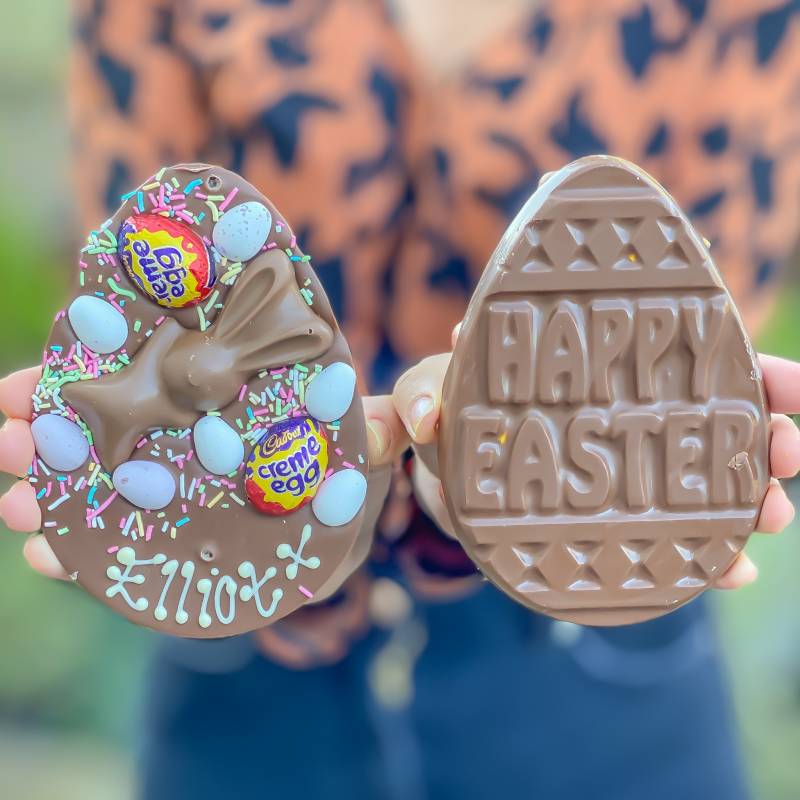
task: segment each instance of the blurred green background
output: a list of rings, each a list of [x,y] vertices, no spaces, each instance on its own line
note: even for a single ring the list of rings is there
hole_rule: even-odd
[[[115,616],[71,586],[45,580],[32,573],[21,558],[22,535],[0,531],[0,797],[12,799],[115,800],[131,797],[135,720],[140,683],[152,637]],[[75,237],[65,188],[69,170],[63,82],[68,30],[67,4],[59,0],[35,0],[26,4],[4,3],[0,39],[0,187],[0,373],[36,361],[65,283]],[[744,743],[757,799],[776,800],[800,798],[800,618],[797,565],[800,560],[799,527],[780,537],[755,537],[748,549],[762,571],[755,587],[715,596],[736,697]],[[800,292],[795,278],[780,299],[778,308],[757,344],[764,351],[800,358],[800,337],[796,331]],[[800,486],[791,487],[796,500],[800,498]]]

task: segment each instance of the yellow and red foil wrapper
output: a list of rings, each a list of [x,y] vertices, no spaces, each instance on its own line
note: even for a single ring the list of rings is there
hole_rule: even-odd
[[[155,214],[138,214],[127,218],[119,230],[119,255],[130,277],[143,292],[161,306],[172,308],[179,308],[196,305],[209,295],[215,281],[214,263],[201,237],[186,225],[173,219]]]
[[[311,501],[325,476],[328,463],[328,441],[318,421],[310,417],[302,416],[279,422],[270,427],[255,447],[248,460],[245,473],[245,488],[248,499],[261,512],[272,515],[284,515],[295,511]]]

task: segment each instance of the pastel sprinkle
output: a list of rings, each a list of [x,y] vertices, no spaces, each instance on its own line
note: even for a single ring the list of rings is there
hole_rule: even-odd
[[[50,512],[70,499],[71,495],[67,493],[62,496],[46,507]]]
[[[213,499],[206,504],[206,507],[211,508],[215,505],[221,500],[225,493],[224,491],[220,491]]]
[[[137,296],[132,291],[125,289],[121,287],[115,282],[113,278],[109,277],[106,281],[110,288],[115,292],[126,297],[131,299],[133,301],[137,301]]]

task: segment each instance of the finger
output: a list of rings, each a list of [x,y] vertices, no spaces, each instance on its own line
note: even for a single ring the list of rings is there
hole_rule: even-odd
[[[773,479],[764,499],[756,529],[760,533],[779,533],[792,522],[795,512],[794,507],[778,480]]]
[[[441,401],[442,386],[451,355],[447,353],[433,356],[424,359],[401,376],[396,385],[393,394],[395,408],[413,441],[420,444],[430,443],[435,439]]]
[[[21,419],[8,419],[0,430],[0,471],[20,477],[26,473],[34,456],[34,443],[29,422]]]
[[[18,371],[0,379],[0,410],[6,417],[26,420],[30,421],[32,414],[32,404],[31,399],[41,374],[41,367],[37,366]]]
[[[414,463],[413,482],[417,500],[425,512],[436,524],[439,530],[454,538],[454,527],[450,519],[444,500],[443,488],[440,480],[432,473],[424,462],[416,459]]]
[[[451,334],[451,349],[454,349],[462,328],[464,322],[458,322],[454,327]]]
[[[64,580],[68,580],[69,576],[57,558],[43,534],[35,534],[27,539],[23,549],[23,553],[26,560],[33,569],[46,577]]]
[[[26,481],[19,481],[12,486],[7,493],[0,498],[0,518],[10,530],[28,533],[38,530],[41,526],[41,512],[36,499],[36,493],[33,487]]]
[[[760,354],[759,357],[770,408],[773,413],[792,414],[800,413],[800,363],[777,357]]]
[[[770,454],[770,464],[772,476],[780,479],[794,477],[800,469],[800,430],[790,418],[781,414],[776,414],[772,416],[771,427]]]
[[[720,589],[729,590],[741,588],[754,582],[758,576],[758,569],[752,561],[744,552],[740,552],[734,561],[728,569],[717,581],[715,585]]]
[[[369,463],[371,467],[376,467],[390,464],[409,447],[410,441],[408,434],[401,420],[389,395],[363,397],[363,404],[367,427]]]

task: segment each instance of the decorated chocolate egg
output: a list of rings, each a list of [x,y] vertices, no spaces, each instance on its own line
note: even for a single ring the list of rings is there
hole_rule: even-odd
[[[280,422],[272,426],[254,448],[247,462],[245,486],[248,498],[261,512],[273,515],[283,515],[294,511],[309,503],[316,494],[328,466],[328,444],[322,429],[316,420],[303,416]]]
[[[349,349],[311,262],[297,245],[294,231],[271,201],[243,178],[221,167],[194,164],[165,167],[123,195],[119,211],[86,238],[68,302],[57,314],[44,352],[44,368],[32,397],[31,419],[36,455],[28,475],[42,514],[42,529],[59,562],[78,585],[132,622],[171,635],[201,638],[228,637],[264,627],[337,590],[364,558],[371,531],[363,526],[372,507],[358,491],[368,472],[366,427]]]
[[[179,221],[156,214],[136,214],[126,218],[120,229],[119,240],[119,255],[129,275],[142,291],[160,305],[171,308],[179,308],[196,305],[208,296],[215,282],[214,262],[202,239],[195,232]]]

